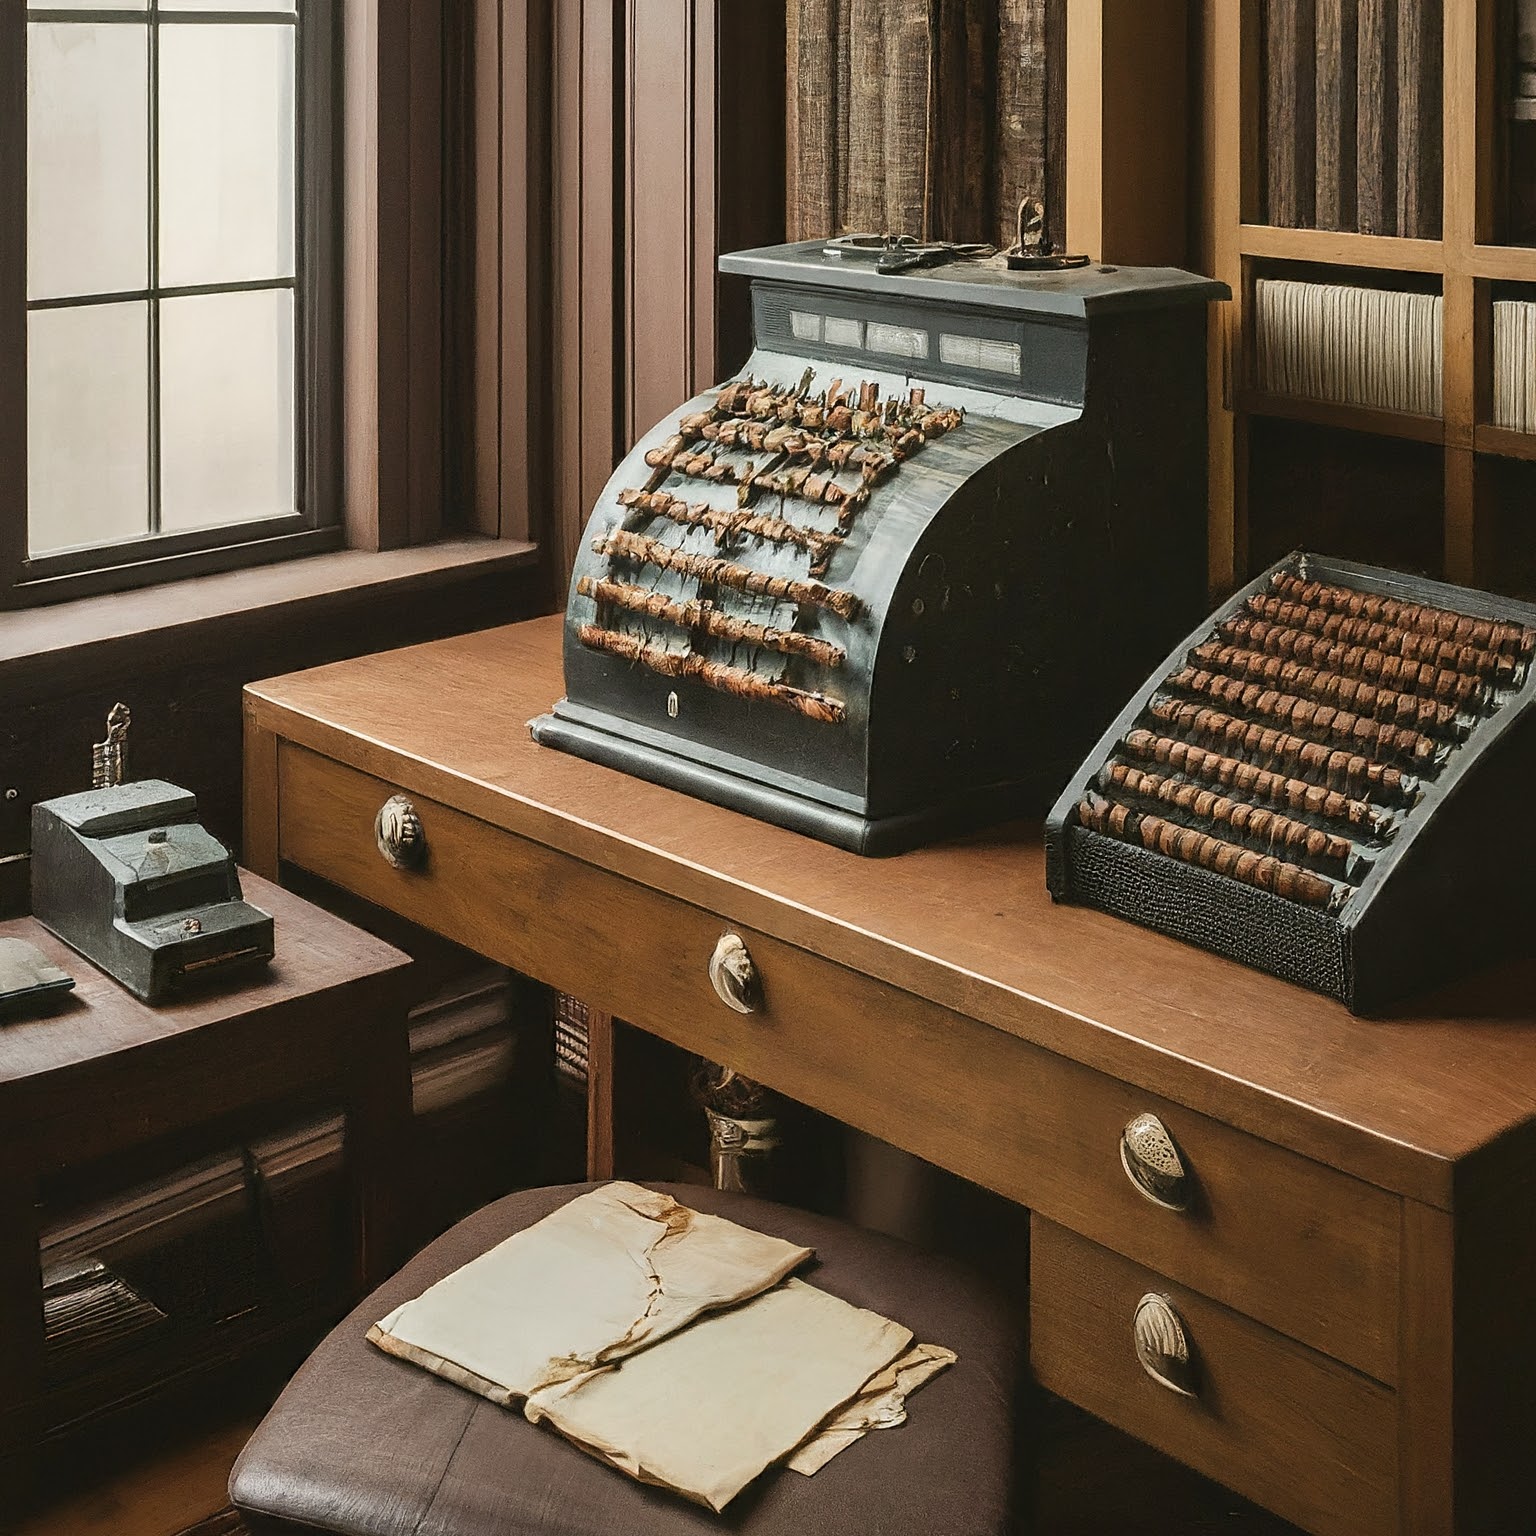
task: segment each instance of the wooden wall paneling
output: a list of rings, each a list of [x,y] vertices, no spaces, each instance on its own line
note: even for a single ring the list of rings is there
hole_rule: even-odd
[[[1355,90],[1358,10],[1355,0],[1316,0],[1316,162],[1315,183],[1316,221],[1318,228],[1340,230],[1353,229],[1356,218],[1357,103]]]
[[[938,20],[929,60],[932,121],[927,140],[930,233],[945,239],[998,241],[1006,228],[1011,242],[1014,210],[1021,192],[999,194],[994,168],[1004,130],[1002,115],[1002,74],[1011,66],[1004,50],[1000,0],[947,0],[938,7]],[[1033,84],[1020,81],[1020,88],[1033,94],[1043,104],[1043,24],[1038,45],[1031,56]],[[1034,154],[1044,149],[1043,119]]]
[[[343,233],[343,517],[349,545],[366,549],[393,548],[430,538],[440,529],[442,503],[441,220],[442,32],[440,7],[396,5],[388,0],[343,0]]]
[[[1246,38],[1243,10],[1222,0],[1207,0],[1204,9],[1203,98],[1207,105],[1202,124],[1204,162],[1208,188],[1201,268],[1229,283],[1234,293],[1231,303],[1213,306],[1208,341],[1211,361],[1208,412],[1210,449],[1208,503],[1209,582],[1213,599],[1231,591],[1245,577],[1249,562],[1246,509],[1246,423],[1234,409],[1239,381],[1235,376],[1241,354],[1244,299],[1238,229],[1243,220],[1245,162],[1256,171],[1256,152],[1250,162],[1245,151],[1243,109],[1244,51],[1257,56],[1250,17]]]
[[[1446,5],[1443,12],[1444,156],[1437,164],[1443,175],[1443,398],[1446,448],[1443,534],[1445,575],[1450,581],[1475,584],[1485,557],[1477,519],[1477,466],[1472,450],[1483,384],[1478,371],[1491,368],[1491,335],[1480,335],[1479,305],[1490,296],[1473,275],[1474,255],[1485,214],[1492,170],[1482,162],[1484,109],[1477,100],[1484,53],[1483,20],[1496,6],[1469,3]]]
[[[623,292],[622,84],[625,77],[626,0],[555,0],[551,46],[552,202],[553,259],[548,286],[553,328],[549,373],[551,383],[552,505],[546,528],[552,603],[562,606],[576,546],[594,501],[619,455]]]
[[[21,211],[26,208],[26,134],[7,131],[0,135],[0,209],[7,210],[0,220],[0,610],[5,607],[14,580],[21,572],[27,553],[27,520],[28,516],[26,378],[27,336],[26,230]],[[25,6],[0,6],[0,122],[17,125],[25,121],[27,87]]]
[[[697,288],[691,233],[702,210],[697,206],[692,76],[696,38],[693,0],[628,0],[624,86],[625,140],[625,347],[623,439],[625,447],[690,395]]]
[[[1316,222],[1317,154],[1316,114],[1318,103],[1316,75],[1318,15],[1315,0],[1263,0],[1266,222],[1285,227],[1311,226]]]
[[[503,538],[538,538],[549,477],[549,438],[551,337],[546,303],[550,266],[548,237],[551,215],[550,166],[552,18],[543,0],[502,0],[500,41],[501,97],[499,290],[501,315],[499,468],[500,472],[500,533]]]
[[[1361,233],[1391,235],[1399,233],[1397,201],[1397,0],[1359,0],[1358,28],[1357,161],[1358,227]]]
[[[409,543],[424,543],[440,535],[443,519],[443,430],[444,426],[443,359],[444,148],[443,49],[444,18],[448,8],[411,6],[405,46],[409,63],[404,116],[408,130],[405,185],[408,238],[405,309],[408,472],[406,517]]]
[[[1076,0],[1067,7],[1066,74],[1067,148],[1067,244],[1100,260],[1128,264],[1185,264],[1188,259],[1188,72],[1190,55],[1187,7],[1172,0]]]
[[[695,316],[695,385],[699,389],[740,369],[751,346],[750,286],[744,279],[720,277],[716,269],[717,253],[777,243],[789,238],[784,195],[788,141],[786,123],[788,11],[783,0],[731,0],[699,7],[701,45],[695,63],[695,115],[701,144],[696,155],[696,197],[702,220],[713,207],[713,238],[695,237],[695,278],[701,297]]]
[[[996,89],[998,131],[992,165],[992,202],[1001,226],[996,234],[1014,238],[1009,226],[1020,200],[1029,195],[1044,199],[1056,214],[1048,170],[1052,79],[1046,63],[1048,52],[1046,0],[998,0],[998,73]],[[1058,88],[1054,94],[1064,99],[1064,91]]]
[[[1442,231],[1443,142],[1442,121],[1444,34],[1441,0],[1399,0],[1397,31],[1397,133],[1396,200],[1399,235],[1415,238],[1436,238]]]

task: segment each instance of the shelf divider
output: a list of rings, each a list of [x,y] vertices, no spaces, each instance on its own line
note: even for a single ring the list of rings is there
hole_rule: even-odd
[[[1343,266],[1409,272],[1439,274],[1445,269],[1445,247],[1442,241],[1364,234],[1358,232],[1243,224],[1239,231],[1241,251],[1245,256]]]

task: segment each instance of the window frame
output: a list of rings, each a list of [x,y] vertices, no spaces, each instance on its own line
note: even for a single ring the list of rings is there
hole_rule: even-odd
[[[295,28],[296,125],[295,442],[298,472],[295,513],[239,524],[139,537],[128,541],[31,557],[28,552],[27,403],[27,27],[30,20],[96,21],[108,14],[85,10],[57,11],[10,0],[0,7],[0,611],[332,550],[345,543],[341,505],[342,337],[340,298],[340,159],[343,119],[341,5],[333,0],[299,0],[294,21],[250,21],[249,15],[218,7],[175,13],[174,25],[240,24],[291,25]],[[158,22],[159,0],[147,0],[144,22]],[[151,112],[159,100],[151,82]],[[158,125],[151,122],[151,154]]]

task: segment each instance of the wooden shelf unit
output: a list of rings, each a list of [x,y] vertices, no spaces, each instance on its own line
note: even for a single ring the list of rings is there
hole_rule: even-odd
[[[1258,0],[1204,0],[1204,257],[1206,270],[1229,283],[1235,296],[1212,328],[1210,578],[1213,594],[1231,591],[1255,570],[1248,520],[1250,436],[1260,423],[1275,417],[1442,445],[1444,485],[1440,570],[1431,573],[1474,585],[1500,586],[1510,526],[1507,510],[1493,507],[1489,459],[1536,460],[1536,437],[1491,426],[1493,282],[1536,282],[1536,247],[1499,244],[1501,102],[1497,96],[1500,0],[1443,0],[1443,225],[1438,241],[1259,223],[1262,176],[1262,7]],[[1444,300],[1443,422],[1309,400],[1280,400],[1253,390],[1252,311],[1253,273],[1276,261],[1438,277]],[[1536,546],[1535,515],[1528,534],[1515,532]]]

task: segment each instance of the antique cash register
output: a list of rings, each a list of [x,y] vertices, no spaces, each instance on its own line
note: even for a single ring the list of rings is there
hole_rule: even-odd
[[[1203,611],[1206,589],[1206,307],[1225,287],[1177,270],[1104,267],[1021,272],[983,254],[890,272],[840,246],[810,242],[724,256],[721,270],[751,279],[755,348],[739,375],[685,403],[634,446],[597,501],[575,564],[564,637],[565,697],[531,726],[537,740],[864,853],[889,853],[961,823],[1040,811],[1138,678]]]

